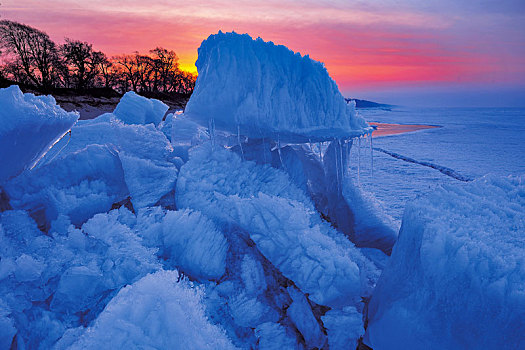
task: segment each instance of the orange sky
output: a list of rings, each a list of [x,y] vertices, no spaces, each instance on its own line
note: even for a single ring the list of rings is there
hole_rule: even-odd
[[[457,86],[459,91],[473,87],[478,89],[490,87],[516,90],[518,100],[522,99],[525,83],[525,6],[523,1],[479,1],[479,5],[459,5],[450,0],[417,2],[412,0],[352,1],[271,0],[262,2],[253,0],[227,1],[110,0],[3,0],[0,9],[3,18],[20,21],[46,31],[59,44],[66,37],[92,42],[94,48],[110,55],[139,51],[144,53],[158,45],[177,51],[182,69],[193,71],[199,45],[207,36],[220,30],[244,33],[283,45],[323,62],[343,93],[348,96],[382,98],[380,93],[392,90],[416,91],[422,87],[450,90]]]

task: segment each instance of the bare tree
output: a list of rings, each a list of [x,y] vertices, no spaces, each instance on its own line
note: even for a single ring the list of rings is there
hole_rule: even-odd
[[[12,60],[8,64],[19,69],[24,74],[26,79],[38,87],[47,88],[52,86],[56,77],[55,70],[58,59],[58,55],[55,43],[51,40],[47,34],[34,28],[17,22],[6,20],[0,20],[0,46],[10,58]]]
[[[110,88],[115,84],[117,79],[115,66],[113,64],[107,57],[104,53],[96,50],[93,54],[93,60],[96,64],[102,83],[101,85],[105,88]]]
[[[132,91],[138,92],[138,84],[139,80],[137,72],[136,61],[134,55],[121,55],[113,58],[113,59],[122,69],[122,76],[126,82],[134,90]]]
[[[90,43],[68,39],[66,37],[65,43],[60,46],[60,51],[78,90],[83,90],[93,86],[101,62],[104,58],[104,55],[100,52],[94,52]]]
[[[158,71],[158,78],[159,82],[155,85],[162,87],[162,92],[168,92],[170,88],[169,84],[171,75],[179,70],[178,59],[177,54],[173,51],[169,50],[159,47],[158,47],[150,51],[156,64],[156,67]]]
[[[113,57],[110,61],[104,53],[98,51],[94,51],[91,44],[77,40],[65,39],[65,43],[58,48],[46,33],[26,25],[7,20],[0,20],[0,50],[2,61],[0,65],[0,76],[11,78],[18,82],[46,89],[58,86],[69,88],[73,87],[79,90],[84,90],[95,86],[116,89],[123,93],[131,89],[136,92],[151,93],[192,93],[195,83],[195,75],[179,70],[178,57],[174,51],[160,47],[150,50],[148,55],[143,55],[136,52],[130,55],[124,55]]]

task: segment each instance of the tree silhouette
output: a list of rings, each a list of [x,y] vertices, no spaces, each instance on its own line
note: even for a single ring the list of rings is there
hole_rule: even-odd
[[[35,28],[9,20],[0,20],[0,46],[10,57],[9,65],[12,71],[18,71],[24,75],[23,79],[29,81],[38,87],[46,89],[50,88],[56,80],[56,72],[55,68],[59,58],[55,43],[51,40],[47,34]]]

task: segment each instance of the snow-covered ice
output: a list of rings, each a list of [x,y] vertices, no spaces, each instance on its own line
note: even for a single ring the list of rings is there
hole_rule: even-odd
[[[524,294],[525,278],[525,247],[524,242],[525,222],[525,186],[521,177],[485,177],[465,185],[448,186],[407,205],[398,241],[371,299],[368,315],[367,343],[375,349],[387,348],[442,349],[446,348],[491,349],[507,348],[518,349],[525,347],[525,298]]]

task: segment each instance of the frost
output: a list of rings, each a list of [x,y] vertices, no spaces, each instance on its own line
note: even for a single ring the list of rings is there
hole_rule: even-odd
[[[222,232],[218,230],[213,222],[199,212],[187,210],[181,211],[169,211],[166,215],[162,223],[162,239],[163,255],[175,266],[180,266],[183,271],[192,276],[203,279],[218,279],[225,273],[226,260],[226,256],[228,248],[228,244]]]

